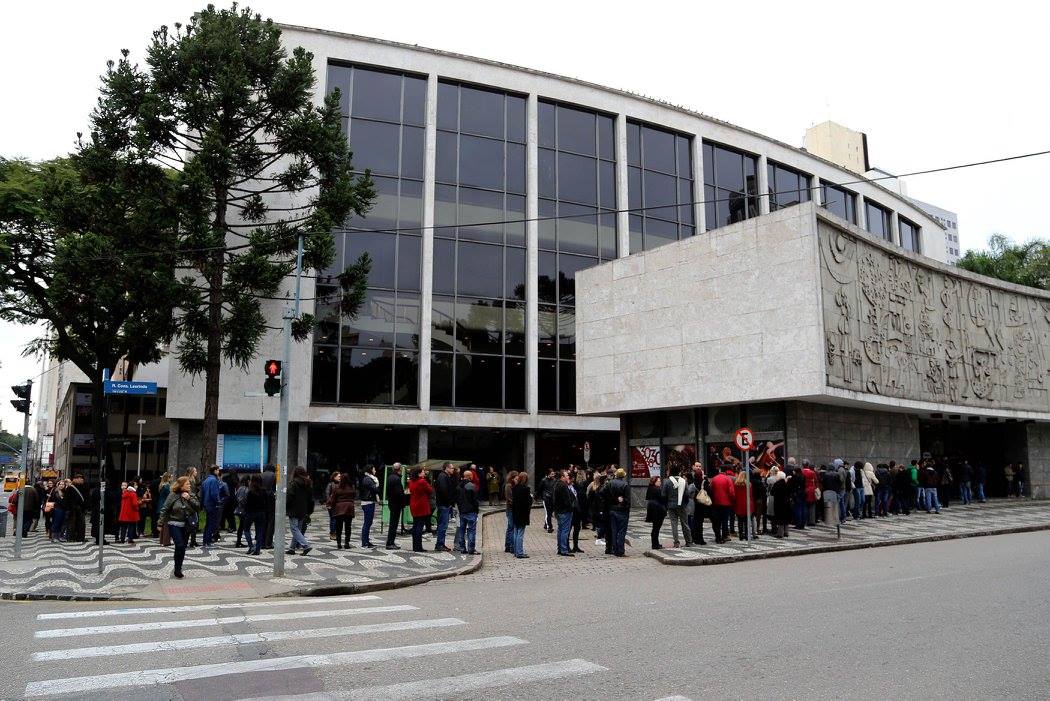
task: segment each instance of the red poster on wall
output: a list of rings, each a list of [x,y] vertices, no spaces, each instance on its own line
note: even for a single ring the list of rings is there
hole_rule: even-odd
[[[631,448],[631,474],[632,478],[644,479],[648,480],[652,476],[661,474],[660,451],[660,446],[636,446]]]

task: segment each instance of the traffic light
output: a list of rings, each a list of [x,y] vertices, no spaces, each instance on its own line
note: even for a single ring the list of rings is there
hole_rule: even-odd
[[[11,400],[11,403],[18,412],[28,414],[30,413],[30,406],[31,384],[27,383],[28,384],[12,386],[11,388],[14,393],[20,399]]]
[[[282,362],[278,360],[271,359],[266,361],[264,368],[266,378],[264,382],[264,390],[268,396],[273,396],[280,393],[281,389],[281,383],[280,379]]]

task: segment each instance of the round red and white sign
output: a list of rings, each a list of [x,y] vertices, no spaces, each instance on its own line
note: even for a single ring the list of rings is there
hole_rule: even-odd
[[[738,428],[734,435],[734,441],[738,449],[742,451],[748,451],[752,449],[755,442],[754,435],[751,429],[746,427]]]

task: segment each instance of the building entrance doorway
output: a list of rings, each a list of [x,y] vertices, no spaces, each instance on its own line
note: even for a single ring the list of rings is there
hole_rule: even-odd
[[[993,422],[945,419],[920,421],[920,447],[923,454],[929,453],[934,459],[947,459],[951,465],[966,459],[977,470],[978,466],[983,466],[986,472],[985,491],[988,497],[1006,497],[1006,484],[1003,467],[1008,463],[1025,462],[1027,454],[1027,441],[1024,423],[1014,422]]]

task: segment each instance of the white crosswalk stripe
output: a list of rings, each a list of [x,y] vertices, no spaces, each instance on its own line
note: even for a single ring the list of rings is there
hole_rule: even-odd
[[[72,694],[87,698],[125,698],[152,688],[167,694],[170,685],[195,684],[195,698],[228,698],[247,697],[307,701],[342,699],[419,699],[433,697],[438,688],[443,696],[455,696],[515,685],[539,684],[608,672],[607,668],[586,659],[523,660],[520,652],[501,653],[511,663],[506,667],[480,671],[471,662],[474,651],[512,650],[529,646],[529,641],[508,634],[456,639],[469,623],[458,618],[399,616],[420,609],[410,605],[357,605],[383,601],[374,594],[325,598],[295,599],[62,611],[38,615],[40,628],[33,633],[39,649],[30,651],[46,678],[27,682],[23,696],[33,698]],[[334,667],[363,667],[371,672],[378,667],[398,673],[369,679],[373,685],[302,694],[310,688],[272,686],[266,672],[284,673]],[[362,617],[360,624],[310,627],[309,620],[338,619],[348,616]],[[232,626],[216,635],[179,637],[183,630]],[[99,645],[53,648],[71,637],[76,642],[85,637],[98,639]],[[95,625],[47,628],[49,621],[81,621]],[[443,662],[418,665],[397,663],[418,658],[432,658]],[[181,618],[204,612],[226,612],[239,615]],[[455,674],[455,654],[462,655],[465,674]],[[109,673],[96,674],[100,657],[109,666]],[[441,669],[439,676],[431,677],[414,669]],[[255,613],[257,608],[279,610]],[[291,696],[265,696],[283,692]]]

